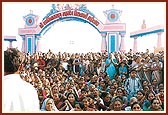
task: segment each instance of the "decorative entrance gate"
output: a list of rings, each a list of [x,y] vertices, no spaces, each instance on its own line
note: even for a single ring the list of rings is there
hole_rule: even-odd
[[[64,4],[64,6],[65,7],[60,6],[63,5],[63,4],[52,4],[52,7],[50,11],[42,20],[38,25],[37,23],[38,19],[38,15],[34,15],[32,11],[27,15],[23,17],[25,22],[25,27],[23,28],[19,28],[19,34],[22,38],[23,42],[22,43],[22,52],[29,52],[31,55],[32,53],[40,51],[40,40],[45,33],[50,29],[55,22],[62,21],[69,21],[73,20],[82,22],[87,23],[94,27],[101,35],[102,37],[101,50],[102,52],[107,51],[109,52],[120,51],[124,52],[125,50],[124,42],[124,38],[126,31],[126,24],[120,22],[120,17],[121,11],[113,8],[109,10],[104,11],[103,13],[105,14],[106,18],[106,23],[104,24],[99,20],[98,20],[92,12],[88,10],[86,5],[84,4],[76,4],[75,8],[70,6],[70,4]],[[119,36],[121,36],[121,41],[119,44]]]

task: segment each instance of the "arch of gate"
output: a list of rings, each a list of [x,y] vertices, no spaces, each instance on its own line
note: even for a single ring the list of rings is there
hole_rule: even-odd
[[[39,16],[38,15],[34,15],[32,11],[27,15],[23,17],[23,18],[25,22],[25,27],[23,28],[19,28],[18,32],[19,34],[22,38],[22,52],[29,52],[31,55],[32,53],[40,51],[40,41],[42,37],[53,25],[54,24],[59,21],[63,22],[64,21],[78,21],[89,24],[94,28],[100,33],[102,37],[101,50],[102,52],[106,51],[110,52],[119,51],[119,50],[123,52],[125,51],[124,38],[126,31],[126,24],[120,22],[120,10],[117,10],[113,8],[109,10],[104,11],[103,13],[105,14],[106,18],[106,23],[104,24],[98,19],[96,17],[92,12],[88,10],[85,4],[79,4],[77,7],[73,8],[68,4],[64,5],[64,7],[59,8],[57,7],[61,5],[60,4],[54,5],[56,4],[52,4],[52,7],[50,11],[42,20],[38,25],[37,22],[39,18]],[[119,36],[121,36],[121,40],[119,40]]]
[[[162,45],[161,44],[161,35],[164,31],[164,26],[163,25],[159,25],[148,28],[146,28],[146,26],[143,22],[142,26],[143,27],[139,30],[132,32],[130,32],[130,38],[134,38],[133,51],[133,52],[137,52],[139,50],[137,48],[138,44],[137,40],[138,36],[139,38],[150,34],[157,34],[158,36],[157,41],[157,45],[155,50],[162,51],[163,49]]]

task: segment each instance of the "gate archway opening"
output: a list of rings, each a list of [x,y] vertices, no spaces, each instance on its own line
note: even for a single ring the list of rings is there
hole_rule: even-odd
[[[98,31],[88,24],[76,21],[69,21],[67,22],[59,22],[54,25],[50,30],[43,35],[41,41],[40,39],[41,44],[41,48],[40,48],[42,52],[48,52],[48,49],[49,49],[54,52],[59,52],[59,51],[63,52],[72,53],[81,53],[96,52],[100,52],[101,50],[101,36]],[[48,44],[50,44],[49,47],[48,46]],[[96,43],[96,48],[95,46]],[[82,28],[79,28],[80,27]]]

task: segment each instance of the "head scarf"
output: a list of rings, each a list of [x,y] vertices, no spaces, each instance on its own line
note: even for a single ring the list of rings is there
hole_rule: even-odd
[[[52,100],[53,104],[53,111],[59,111],[56,107],[52,98],[46,98],[43,102],[41,109],[41,111],[48,111],[46,109],[46,105],[49,99]]]

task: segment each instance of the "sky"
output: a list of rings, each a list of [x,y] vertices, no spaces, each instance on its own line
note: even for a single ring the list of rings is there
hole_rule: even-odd
[[[92,51],[93,52],[101,52],[101,42],[102,38],[98,31],[89,24],[75,21],[69,21],[67,22],[59,22],[54,25],[41,39],[41,52],[47,52],[50,48],[54,52],[75,52],[84,53]],[[130,32],[132,32],[141,29],[141,25],[144,19],[146,23],[147,28],[159,25],[164,25],[166,28],[166,2],[156,2],[158,3],[153,2],[147,3],[148,2],[143,3],[143,2],[139,3],[137,2],[133,3],[129,2],[128,3],[124,2],[120,3],[119,2],[103,3],[94,2],[90,3],[85,3],[90,11],[95,14],[96,17],[103,23],[105,23],[106,19],[103,13],[103,11],[111,9],[114,4],[114,8],[122,11],[122,14],[120,18],[121,23],[126,23],[126,28],[125,43],[126,51],[133,48],[133,38],[130,38]],[[22,3],[16,2],[3,2],[2,7],[2,22],[3,20],[2,27],[2,37],[7,35],[12,36],[16,36],[17,42],[13,42],[13,47],[17,47],[21,50],[22,42],[22,38],[18,34],[18,28],[24,28],[24,22],[23,17],[31,12],[29,11],[32,10],[34,14],[39,16],[38,24],[40,23],[45,15],[49,12],[51,8],[52,2],[39,3],[26,3],[20,2]],[[153,34],[138,38],[138,51],[144,51],[148,48],[152,52],[157,43],[157,34]],[[165,47],[166,36],[165,32],[161,35],[162,39],[162,46]],[[9,46],[9,42],[4,42],[2,38],[3,47],[3,51]],[[74,4],[73,2],[68,4]]]

